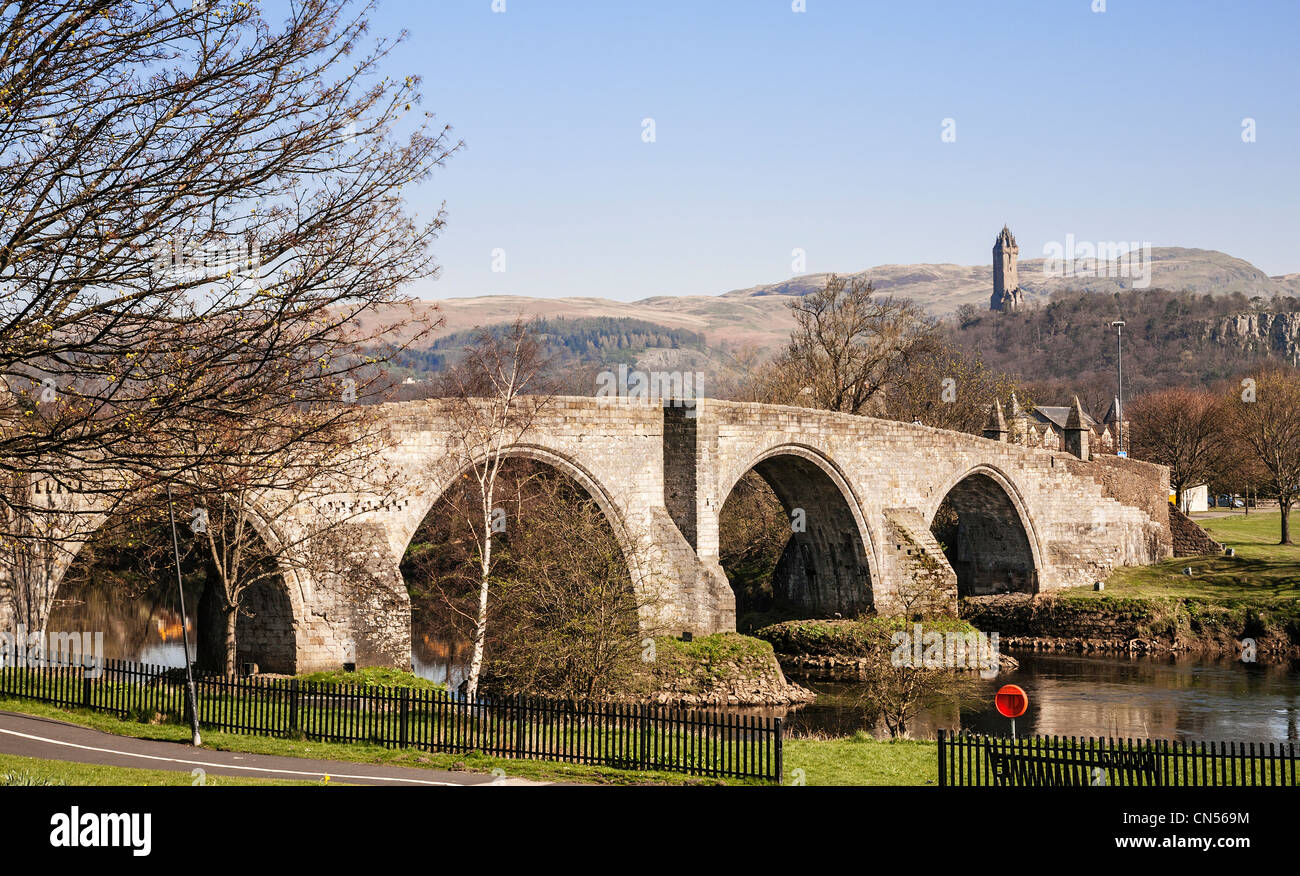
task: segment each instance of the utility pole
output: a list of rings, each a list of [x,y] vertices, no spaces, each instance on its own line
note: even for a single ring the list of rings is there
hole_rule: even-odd
[[[197,700],[189,653],[188,634],[186,624],[188,618],[185,605],[178,538],[173,506],[171,483],[167,488],[169,516],[172,534],[181,614],[181,621],[186,679],[186,700],[189,713],[192,733],[192,746],[199,747],[201,742],[197,712]]]
[[[1116,450],[1118,456],[1125,456],[1126,454],[1123,448],[1123,425],[1122,372],[1122,330],[1126,323],[1123,319],[1110,322],[1110,326],[1117,329],[1117,378],[1116,415],[1117,437]]]

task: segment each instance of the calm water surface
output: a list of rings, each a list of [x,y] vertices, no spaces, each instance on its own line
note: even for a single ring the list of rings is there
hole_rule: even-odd
[[[1016,732],[1058,735],[1115,736],[1193,740],[1300,741],[1300,666],[1276,664],[1246,664],[1233,660],[1115,655],[1070,655],[1016,652],[1019,670],[999,673],[995,680],[972,682],[973,692],[958,704],[938,704],[921,711],[910,731],[914,737],[929,737],[939,728],[1006,734],[1011,724],[992,706],[993,694],[1002,684],[1018,684],[1029,694],[1029,711],[1016,721]],[[817,702],[797,709],[763,710],[767,714],[783,714],[792,732],[815,732],[839,735],[864,730],[879,734],[883,728],[868,725],[861,703],[861,684],[795,679],[819,693]]]

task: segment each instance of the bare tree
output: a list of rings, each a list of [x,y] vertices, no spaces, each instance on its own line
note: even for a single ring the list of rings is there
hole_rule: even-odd
[[[443,224],[442,213],[420,224],[406,214],[402,196],[459,148],[425,116],[402,144],[392,134],[419,102],[419,80],[382,77],[378,69],[397,41],[366,39],[368,21],[350,0],[305,0],[282,9],[283,24],[268,22],[256,4],[177,3],[170,0],[59,0],[6,4],[0,11],[0,53],[5,111],[0,120],[0,373],[0,472],[68,484],[75,472],[86,491],[116,494],[122,480],[193,466],[179,443],[155,438],[186,418],[228,416],[274,404],[285,410],[338,398],[349,380],[365,384],[393,326],[403,321],[399,288],[407,280],[437,273],[428,247]],[[282,368],[285,363],[315,363],[314,373]],[[419,338],[419,325],[402,335]]]
[[[1228,421],[1232,438],[1261,465],[1266,473],[1268,490],[1276,496],[1281,510],[1280,544],[1293,544],[1289,524],[1289,514],[1300,494],[1300,375],[1291,369],[1273,368],[1261,372],[1227,402]]]
[[[512,447],[520,442],[551,397],[546,383],[548,362],[529,325],[520,316],[505,333],[482,332],[460,360],[442,374],[441,391],[451,407],[449,420],[452,424],[449,453],[434,476],[443,483],[456,476],[469,477],[474,487],[474,500],[465,519],[473,538],[478,569],[477,596],[473,614],[473,647],[466,693],[471,699],[476,696],[483,665],[488,623],[488,602],[494,566],[493,541],[504,525],[498,505],[498,481]]]
[[[930,427],[980,434],[994,400],[1007,400],[1014,391],[1023,405],[1031,404],[1025,387],[1005,374],[991,372],[979,357],[949,342],[934,340],[899,369],[885,390],[883,414],[889,418],[906,422],[917,420]]]
[[[250,615],[244,596],[257,587],[285,587],[283,576],[293,570],[321,579],[343,575],[353,590],[365,587],[364,576],[356,575],[346,541],[356,535],[346,528],[369,509],[393,502],[399,490],[395,475],[385,471],[374,450],[382,442],[382,425],[369,407],[354,404],[303,408],[288,416],[274,404],[259,412],[245,410],[237,424],[222,416],[209,423],[191,418],[176,440],[186,443],[197,462],[186,469],[178,495],[188,503],[185,515],[206,571],[205,599],[211,612],[220,615],[220,645],[204,651],[220,658],[218,668],[230,675],[236,671],[238,618]],[[214,630],[203,631],[211,639]]]
[[[876,296],[872,282],[859,278],[842,278],[831,274],[823,288],[792,300],[789,304],[795,323],[789,346],[776,363],[775,373],[780,377],[771,393],[785,402],[853,414],[867,414],[878,403],[887,385],[922,354],[935,348],[938,330],[910,300]]]
[[[637,565],[636,546],[625,543],[596,502],[575,483],[550,471],[522,481],[523,490],[514,491],[506,506],[513,522],[506,534],[494,599],[492,647],[486,669],[495,689],[505,693],[538,693],[559,698],[588,700],[629,692],[643,676],[643,639],[658,632],[646,626],[647,618],[658,616],[658,603],[653,587],[635,587],[628,564]]]
[[[28,478],[11,473],[2,479],[9,501],[0,504],[0,616],[33,632],[45,630],[56,584],[64,569],[71,563],[79,545],[79,534],[75,529],[79,520],[75,510],[63,505],[68,496],[56,494],[49,490],[54,482],[34,483]],[[17,511],[35,506],[39,511]]]
[[[1129,421],[1127,438],[1134,457],[1169,467],[1171,483],[1180,509],[1186,510],[1184,492],[1190,487],[1206,482],[1217,469],[1228,444],[1227,420],[1231,414],[1220,397],[1208,392],[1184,388],[1172,388],[1140,396],[1129,404],[1125,413]]]
[[[770,613],[786,614],[791,607],[779,604],[772,586],[773,574],[791,536],[791,520],[772,488],[756,471],[751,470],[741,477],[727,497],[719,514],[719,560],[736,594],[737,629],[743,631],[769,621]]]

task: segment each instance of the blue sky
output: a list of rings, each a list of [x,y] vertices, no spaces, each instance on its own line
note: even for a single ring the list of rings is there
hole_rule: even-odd
[[[989,264],[992,241],[1005,221],[1017,235],[1022,259],[1039,257],[1048,240],[1129,241],[1219,249],[1252,262],[1271,275],[1300,271],[1300,59],[1300,2],[1106,0],[1104,12],[1092,12],[1093,0],[894,2],[809,1],[801,14],[786,0],[505,0],[506,12],[493,13],[491,0],[381,0],[372,20],[375,33],[411,32],[387,64],[389,73],[423,76],[423,107],[451,125],[467,147],[412,197],[412,207],[426,215],[445,199],[450,221],[435,249],[443,276],[410,290],[425,299],[499,293],[541,296],[583,295],[632,300],[658,294],[714,293],[789,278],[794,248],[806,251],[806,272],[860,270],[877,264],[929,262]],[[1255,119],[1256,140],[1243,143],[1243,119]],[[944,119],[955,122],[955,142],[942,141]],[[654,119],[654,143],[642,140],[645,118]],[[492,271],[496,249],[505,250],[505,272]]]

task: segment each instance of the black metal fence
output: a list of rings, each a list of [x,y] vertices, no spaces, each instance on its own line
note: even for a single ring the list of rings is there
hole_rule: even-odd
[[[529,697],[471,701],[434,689],[301,682],[297,680],[205,676],[195,679],[200,724],[214,731],[307,738],[328,742],[361,743],[448,753],[478,751],[491,756],[548,760],[631,769],[672,771],[711,777],[756,778],[779,784],[782,774],[782,720],[654,706],[556,701]],[[147,720],[186,720],[183,670],[107,659],[98,671],[76,666],[0,667],[0,695],[30,699],[70,708],[83,708]]]
[[[941,729],[938,735],[939,786],[1002,786],[1025,787],[1099,786],[1221,786],[1300,786],[1297,776],[1300,753],[1294,743],[1208,742],[1041,736],[1012,739],[971,734],[947,734]]]

